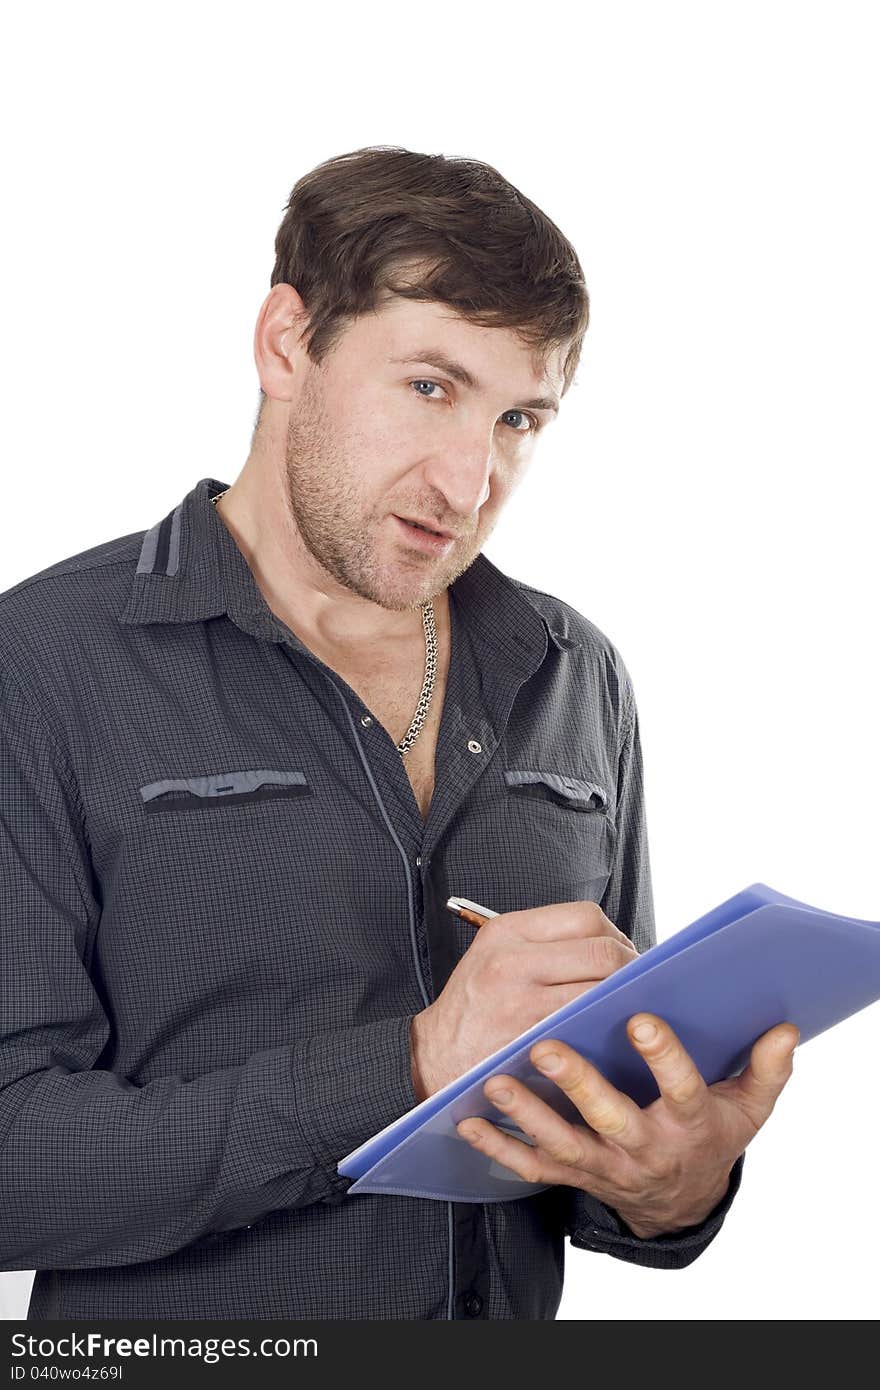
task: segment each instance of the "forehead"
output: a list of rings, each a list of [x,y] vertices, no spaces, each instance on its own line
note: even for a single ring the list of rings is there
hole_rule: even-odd
[[[473,376],[491,388],[496,383],[500,388],[521,385],[525,389],[560,393],[563,382],[564,346],[555,347],[547,356],[541,356],[511,328],[481,326],[469,322],[447,305],[432,301],[415,301],[394,295],[385,299],[375,310],[356,319],[345,334],[351,348],[359,354],[368,352],[379,367],[403,364],[398,360],[418,362],[425,346],[432,346],[470,369]]]

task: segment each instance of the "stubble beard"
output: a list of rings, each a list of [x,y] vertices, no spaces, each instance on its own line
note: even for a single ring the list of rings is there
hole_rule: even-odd
[[[427,557],[421,562],[415,555],[409,573],[430,566],[431,584],[413,584],[412,579],[395,582],[377,563],[374,538],[379,525],[390,524],[386,516],[375,521],[363,515],[363,503],[352,482],[343,451],[337,447],[322,410],[319,392],[307,383],[298,412],[291,417],[287,431],[285,469],[287,501],[301,541],[312,560],[340,584],[360,596],[393,611],[414,611],[449,587],[474,561],[476,552],[453,557],[449,568],[441,573]]]

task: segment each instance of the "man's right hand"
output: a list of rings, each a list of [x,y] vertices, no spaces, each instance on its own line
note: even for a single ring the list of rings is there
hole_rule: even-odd
[[[412,1076],[417,1097],[421,1101],[545,1017],[637,957],[638,951],[595,902],[575,901],[497,915],[478,928],[470,946],[456,966],[438,998],[414,1018],[411,1027]]]

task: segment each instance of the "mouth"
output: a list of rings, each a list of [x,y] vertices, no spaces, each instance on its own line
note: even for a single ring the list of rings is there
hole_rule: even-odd
[[[409,548],[417,549],[425,553],[437,555],[446,555],[456,543],[456,537],[447,532],[439,532],[428,527],[425,523],[417,522],[395,515],[393,519]]]
[[[423,531],[430,535],[438,536],[444,539],[455,539],[453,533],[447,530],[439,529],[431,527],[429,523],[406,517],[399,517],[398,519],[415,528]]]

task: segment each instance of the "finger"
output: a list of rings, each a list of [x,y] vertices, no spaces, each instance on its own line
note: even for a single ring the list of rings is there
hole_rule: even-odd
[[[618,1145],[631,1154],[636,1154],[645,1148],[648,1141],[648,1129],[641,1109],[627,1096],[615,1088],[594,1066],[560,1039],[543,1039],[530,1051],[530,1060],[542,1074],[547,1075],[571,1100],[590,1127],[600,1136]]]
[[[572,901],[550,904],[537,908],[501,914],[499,918],[490,919],[490,923],[503,926],[505,930],[514,930],[525,939],[540,942],[576,937],[608,935],[623,942],[630,940],[606,915],[595,901]]]
[[[631,944],[605,935],[575,941],[562,941],[550,943],[524,953],[523,962],[529,977],[539,984],[551,985],[578,982],[588,983],[603,979],[637,958],[637,954]]]
[[[709,1116],[712,1103],[707,1084],[689,1054],[668,1024],[654,1014],[638,1013],[628,1020],[628,1031],[631,1042],[648,1065],[657,1083],[662,1098],[668,1103],[676,1120],[684,1125],[695,1125]]]
[[[795,1024],[786,1022],[773,1028],[758,1038],[751,1050],[750,1062],[736,1080],[738,1097],[752,1123],[759,1129],[769,1116],[782,1090],[793,1073],[793,1055],[801,1036]]]
[[[553,1185],[560,1184],[571,1184],[572,1171],[525,1141],[505,1133],[483,1118],[469,1118],[460,1122],[456,1127],[458,1134],[475,1148],[503,1165],[527,1182]]]
[[[536,1143],[554,1161],[566,1167],[586,1168],[600,1157],[599,1143],[584,1129],[578,1129],[567,1121],[523,1083],[512,1077],[499,1075],[490,1078],[483,1088],[485,1094],[492,1104]]]

